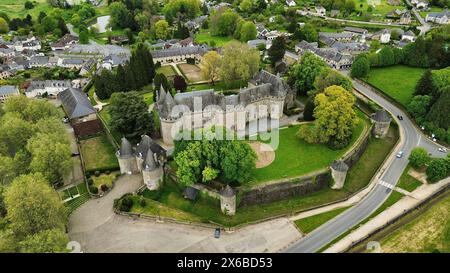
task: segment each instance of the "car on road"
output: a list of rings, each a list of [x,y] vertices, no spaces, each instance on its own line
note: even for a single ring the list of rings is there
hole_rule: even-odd
[[[220,228],[216,228],[214,233],[214,237],[218,239],[219,237],[220,239],[220,231],[221,233]]]
[[[403,155],[403,151],[399,151],[396,156],[397,158],[401,158]]]
[[[445,148],[439,147],[438,150],[440,152],[446,153],[447,152]]]

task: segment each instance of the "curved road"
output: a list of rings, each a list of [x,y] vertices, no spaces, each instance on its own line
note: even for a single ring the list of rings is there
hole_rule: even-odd
[[[408,157],[412,149],[418,146],[423,147],[429,151],[433,156],[440,157],[446,156],[437,150],[439,145],[433,142],[424,135],[412,122],[403,111],[375,92],[355,81],[353,81],[354,88],[358,91],[374,101],[391,113],[399,125],[402,140],[401,149],[404,153],[403,158],[395,158],[395,152],[390,155],[393,159],[387,167],[376,174],[378,182],[383,181],[391,185],[387,187],[378,183],[362,201],[353,207],[323,225],[294,244],[286,250],[286,252],[299,253],[304,253],[315,252],[335,239],[345,232],[359,223],[372,214],[387,198],[391,192],[390,188],[394,187],[408,163]],[[404,118],[401,122],[395,117],[401,114]]]

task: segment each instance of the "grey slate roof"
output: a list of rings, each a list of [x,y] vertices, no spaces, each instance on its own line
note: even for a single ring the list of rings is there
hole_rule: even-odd
[[[146,157],[144,164],[144,170],[147,171],[151,171],[155,170],[158,166],[157,162],[156,164],[154,157],[154,154],[151,149],[148,149]]]
[[[133,154],[131,143],[124,137],[121,140],[121,145],[119,151],[118,150],[118,155],[121,157],[131,157]]]
[[[147,135],[143,135],[142,137],[141,135],[141,141],[137,144],[136,149],[136,155],[143,158],[146,158],[147,154],[148,151],[152,151],[152,153],[156,153],[158,155],[165,155],[166,151],[165,149],[155,142]]]
[[[183,194],[184,198],[192,200],[195,200],[197,198],[199,190],[195,188],[191,187],[186,187],[184,190]]]
[[[202,55],[208,52],[208,48],[205,46],[190,46],[186,47],[182,47],[165,49],[152,51],[151,53],[154,59],[155,58],[159,58],[170,57],[188,55],[194,54],[198,54]]]
[[[81,89],[78,89],[70,87],[69,88],[59,93],[58,97],[61,101],[64,108],[70,119],[78,118],[82,117],[87,116],[96,112],[86,95],[82,91]]]
[[[331,168],[337,171],[346,171],[350,168],[348,166],[344,161],[340,160],[336,160],[332,163]]]
[[[390,122],[391,120],[391,118],[389,114],[383,109],[376,112],[377,113],[372,114],[371,118],[376,121],[383,122]]]
[[[2,95],[6,95],[11,94],[18,93],[18,88],[16,86],[8,85],[3,85],[5,86],[0,86],[0,94]]]
[[[225,197],[231,197],[235,195],[235,190],[227,184],[227,185],[224,189],[223,188],[220,192],[221,195]]]

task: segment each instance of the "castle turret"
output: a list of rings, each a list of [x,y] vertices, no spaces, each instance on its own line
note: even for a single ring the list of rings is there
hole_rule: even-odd
[[[374,123],[373,132],[374,136],[378,138],[382,138],[385,137],[388,132],[390,124],[390,123],[392,119],[388,113],[383,109],[382,109],[371,115],[371,119]]]
[[[229,215],[234,215],[236,211],[236,194],[234,190],[228,185],[220,192],[220,198],[221,210],[224,214]]]
[[[145,184],[149,190],[158,190],[161,185],[163,178],[163,172],[162,168],[157,162],[155,159],[155,156],[151,149],[148,149],[147,153],[146,154],[146,158],[142,168],[142,172],[143,178]]]
[[[133,153],[132,147],[130,142],[125,138],[122,138],[120,149],[116,152],[116,156],[118,160],[120,168],[121,173],[124,174],[129,174],[134,173],[138,171],[137,166],[136,159]]]
[[[336,160],[332,163],[331,168],[331,174],[334,181],[334,184],[332,185],[332,189],[341,189],[344,185],[346,177],[347,172],[349,168],[347,164],[344,161],[340,160]]]
[[[148,149],[150,148],[151,144],[152,141],[150,137],[146,135],[142,135],[144,136],[141,136],[141,140],[137,145],[135,155],[136,153],[136,156],[137,168],[139,172],[143,170],[143,167],[144,163],[147,153]]]

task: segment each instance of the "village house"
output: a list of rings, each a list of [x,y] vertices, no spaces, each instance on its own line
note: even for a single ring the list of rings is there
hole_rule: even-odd
[[[416,8],[420,9],[424,9],[428,8],[429,3],[425,0],[411,0],[411,4],[415,6]]]
[[[6,102],[5,101],[6,99],[13,96],[18,96],[20,95],[19,90],[17,86],[7,85],[2,85],[4,86],[0,86],[0,103]]]
[[[164,49],[160,50],[156,50],[151,52],[155,63],[158,62],[162,64],[173,63],[185,62],[189,59],[196,61],[194,62],[199,62],[204,54],[208,52],[208,47],[204,45],[197,45],[199,46],[194,46],[174,48]]]
[[[291,7],[295,7],[296,6],[296,2],[293,0],[287,0],[285,1],[287,6]]]
[[[92,71],[96,64],[96,60],[92,58],[86,61],[85,61],[81,69],[80,70],[79,74],[82,76],[86,75],[87,74],[91,71]]]
[[[13,74],[9,69],[7,66],[1,66],[0,69],[0,80],[3,80],[11,77],[12,75],[13,77]]]
[[[208,15],[203,15],[193,19],[186,22],[185,25],[190,31],[195,31],[199,30],[204,21],[205,21],[208,19]]]
[[[104,58],[102,62],[101,63],[100,67],[105,68],[109,70],[112,70],[112,68],[117,67],[120,65],[125,65],[129,60],[129,56],[127,55],[119,55],[113,54]]]
[[[405,41],[407,40],[411,42],[414,42],[416,39],[416,35],[410,30],[409,30],[406,32],[401,36],[401,40]]]
[[[71,45],[78,43],[79,38],[75,36],[70,34],[66,34],[62,37],[56,42],[51,45],[51,48],[53,51],[62,50],[68,49]]]
[[[404,24],[407,25],[411,23],[411,13],[408,11],[406,12],[401,15],[400,20],[399,19],[400,24]]]
[[[429,13],[427,15],[425,19],[427,22],[431,22],[439,24],[449,24],[450,22],[450,13],[447,8],[443,12]]]
[[[15,52],[13,48],[0,48],[0,57],[10,58],[15,56]]]
[[[58,66],[70,69],[81,69],[82,65],[83,65],[84,61],[83,59],[65,58],[59,58],[58,62]]]
[[[350,68],[353,61],[353,57],[349,54],[344,54],[340,52],[334,48],[319,48],[317,43],[309,43],[303,40],[295,46],[295,49],[298,54],[301,55],[305,54],[307,52],[311,52],[321,59],[325,61],[330,67],[337,69],[346,69]]]
[[[31,81],[30,85],[28,87],[25,92],[25,95],[29,98],[39,97],[44,95],[53,96],[57,96],[58,94],[59,93],[68,88],[71,87],[71,81],[69,80],[46,80],[42,81],[38,80],[39,81]]]
[[[348,42],[352,41],[354,34],[349,32],[342,32],[338,33],[330,32],[319,32],[319,38],[321,41],[325,41],[329,39],[334,40],[332,41]]]
[[[385,44],[390,42],[391,34],[391,33],[388,29],[384,29],[380,31],[373,34],[371,38],[374,40],[379,40],[381,44],[382,43]]]
[[[322,16],[325,16],[326,14],[326,9],[324,7],[320,6],[316,6],[315,9],[316,13]]]
[[[38,40],[33,36],[30,37],[20,38],[15,39],[14,46],[14,50],[20,52],[27,49],[28,50],[30,50],[37,51],[41,49],[41,45],[39,40]]]

